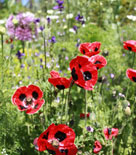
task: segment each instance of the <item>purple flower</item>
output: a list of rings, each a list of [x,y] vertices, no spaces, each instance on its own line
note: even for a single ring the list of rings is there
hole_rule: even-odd
[[[25,56],[25,54],[20,52],[19,49],[16,55],[18,59],[22,59],[22,56]]]
[[[47,18],[47,22],[49,26],[50,24],[51,20],[48,16]]]
[[[112,73],[111,72],[110,77],[113,79],[115,75]]]
[[[82,15],[81,17],[79,13],[75,18],[75,20],[76,20],[82,24],[82,26],[85,22]]]
[[[55,1],[59,4],[58,5],[53,7],[54,10],[58,10],[62,11],[64,8],[63,4],[64,2],[65,1],[57,0]]]
[[[43,65],[40,65],[40,68],[43,69]]]
[[[40,26],[40,30],[42,31],[46,28],[44,26]]]
[[[78,26],[77,28],[77,26],[73,26],[74,31],[77,33]]]
[[[39,57],[38,56],[41,54],[36,52],[35,52],[35,56]]]
[[[24,68],[25,66],[25,64],[21,64],[21,66],[19,67]]]
[[[35,19],[34,14],[33,14],[29,12],[25,12],[27,13],[19,13],[19,14],[15,16],[11,15],[8,19],[6,25],[7,31],[8,29],[8,35],[9,33],[10,37],[15,38],[22,41],[32,40],[33,37],[34,39],[37,35],[37,22],[41,21],[39,20],[41,19]]]
[[[40,21],[40,19],[38,18],[34,20],[34,23],[39,23]]]
[[[42,57],[40,60],[41,64],[43,61]]]
[[[77,42],[76,47],[79,47],[80,43],[80,39],[77,39]]]
[[[86,127],[87,131],[92,132],[95,130],[91,127],[89,126]]]
[[[51,43],[56,43],[56,39],[55,36],[51,36],[53,37],[48,41]]]

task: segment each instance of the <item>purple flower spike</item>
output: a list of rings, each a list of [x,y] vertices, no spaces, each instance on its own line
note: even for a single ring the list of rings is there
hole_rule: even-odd
[[[62,11],[64,8],[63,4],[64,2],[65,1],[57,0],[55,1],[59,4],[58,5],[53,7],[54,10],[58,10]]]
[[[53,37],[48,41],[51,43],[56,43],[56,39],[55,36],[51,36]]]
[[[51,20],[48,16],[47,20],[48,26],[50,24]]]
[[[38,18],[36,19],[35,19],[34,23],[39,23],[40,21],[40,19]]]
[[[78,27],[77,26],[73,26],[74,31],[77,32]]]
[[[16,55],[18,59],[22,59],[22,56],[25,56],[25,54],[20,52],[19,50]]]
[[[82,26],[85,22],[82,15],[81,17],[79,13],[75,18],[75,20],[76,20],[82,24]]]
[[[43,31],[44,30],[44,26],[40,26],[40,30]]]

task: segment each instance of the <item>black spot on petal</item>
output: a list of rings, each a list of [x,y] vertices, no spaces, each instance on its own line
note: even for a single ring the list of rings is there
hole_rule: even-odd
[[[48,150],[48,149],[46,150],[50,153],[48,154],[56,155],[56,152],[52,150]]]
[[[101,62],[99,61],[97,61],[93,64],[101,64]]]
[[[26,97],[26,95],[24,94],[20,94],[19,98],[22,102]]]
[[[32,94],[33,98],[36,99],[38,98],[38,93],[35,91],[33,91]]]
[[[132,79],[135,83],[136,81],[136,77],[132,77]]]
[[[131,52],[132,48],[131,47],[127,47],[129,51],[130,50]]]
[[[80,63],[79,65],[78,65],[80,69],[81,67]]]
[[[78,80],[78,74],[77,76],[76,71],[74,67],[72,70],[72,74],[71,72],[72,76],[72,77],[74,81]]]
[[[64,89],[65,89],[65,86],[63,85],[56,85],[56,86],[59,90]]]
[[[41,138],[44,139],[48,140],[48,138],[49,132],[46,132],[48,133]]]
[[[66,134],[60,131],[58,131],[55,135],[54,137],[60,142],[64,140],[66,138]]]
[[[112,131],[112,129],[110,128],[108,128],[108,134],[110,135]]]
[[[63,148],[62,150],[58,150],[62,153],[65,153],[65,155],[68,155],[68,149],[64,150]]]
[[[95,52],[99,50],[98,49],[97,46],[94,50]]]
[[[92,74],[88,71],[85,71],[83,74],[84,80],[87,81],[91,79],[92,78]]]
[[[38,105],[37,103],[34,107],[35,110],[38,106]]]
[[[83,54],[85,54],[85,50],[84,49],[82,50]]]
[[[28,109],[24,107],[25,106],[20,105],[20,109],[23,110],[24,109]]]

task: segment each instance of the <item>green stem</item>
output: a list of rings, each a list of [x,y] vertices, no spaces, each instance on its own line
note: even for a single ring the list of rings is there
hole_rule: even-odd
[[[3,69],[5,68],[3,68],[4,58],[4,47],[3,42],[4,44],[3,39],[4,41],[3,36],[3,34],[1,34],[1,44],[2,58],[2,74],[1,81],[2,79],[1,84],[1,86],[3,86],[4,78],[4,73]]]
[[[75,81],[72,80],[70,85],[68,93],[67,100],[65,107],[65,124],[67,124],[68,116],[67,118],[68,114],[68,109],[69,111],[68,106],[70,99],[70,92],[73,85],[73,82]]]
[[[25,53],[25,42],[23,40],[22,43],[23,53]]]
[[[62,101],[61,105],[62,103],[61,108],[61,123],[62,123],[63,111],[63,106],[64,94],[64,90],[63,88],[62,97]]]
[[[85,91],[85,127],[86,129],[87,121],[87,90],[83,90]]]
[[[45,40],[45,36],[43,36],[44,46],[44,51],[45,63],[45,70],[46,68],[46,47]]]
[[[135,52],[133,52],[133,58],[131,66],[132,69],[134,67],[135,57]],[[126,99],[128,96],[129,89],[131,82],[130,80],[129,80],[127,89],[126,94]]]

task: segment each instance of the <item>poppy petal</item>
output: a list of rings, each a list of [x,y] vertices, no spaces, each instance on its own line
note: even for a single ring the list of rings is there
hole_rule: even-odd
[[[136,52],[136,41],[134,40],[128,40],[124,42],[123,43],[123,47],[127,50],[134,52]]]
[[[94,150],[92,151],[96,154],[99,153],[102,148],[102,146],[100,142],[99,141],[95,141],[94,146]]]
[[[92,56],[100,53],[100,49],[101,43],[99,42],[95,42],[91,43],[84,43],[80,44],[79,49],[80,52],[85,55],[91,57]]]
[[[91,62],[95,65],[97,69],[101,69],[102,67],[106,66],[107,62],[105,58],[103,56],[99,55],[96,55],[89,58],[90,63]]]
[[[56,78],[60,77],[59,73],[53,70],[50,72],[50,74],[52,78]]]
[[[72,129],[66,125],[64,124],[59,124],[61,125],[57,125],[55,128],[55,130],[51,130],[50,135],[49,133],[49,138],[48,142],[51,143],[51,141],[54,141],[52,140],[57,139],[59,142],[59,146],[68,146],[73,145],[75,138],[75,134],[73,130],[74,129]]]
[[[136,70],[129,68],[128,70],[127,68],[126,74],[129,79],[134,82],[136,82]]]
[[[44,104],[44,100],[37,100],[34,102],[34,106],[32,107],[31,105],[31,107],[27,109],[26,113],[29,114],[33,114],[39,111],[43,104]]]
[[[28,88],[27,92],[28,90],[28,94],[29,94],[36,100],[41,99],[43,97],[43,93],[39,87],[34,85],[29,85]]]

